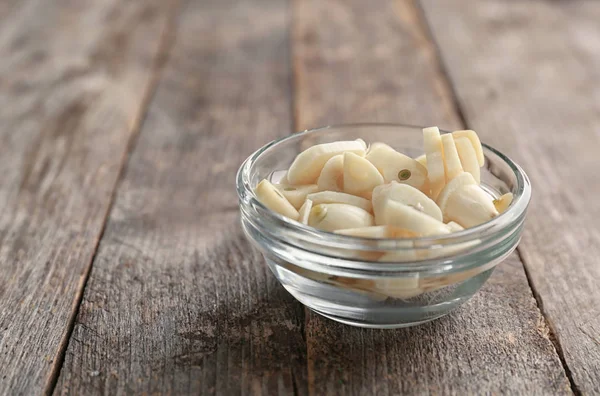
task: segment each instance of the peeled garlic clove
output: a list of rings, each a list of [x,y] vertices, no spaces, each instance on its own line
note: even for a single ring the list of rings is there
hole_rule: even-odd
[[[499,213],[502,213],[509,207],[513,200],[513,194],[509,192],[494,200],[493,199],[493,203],[496,209]]]
[[[294,220],[298,220],[299,214],[292,204],[268,181],[265,179],[259,183],[255,189],[255,193],[260,201],[268,208],[282,215],[290,218]]]
[[[312,200],[315,205],[325,203],[341,203],[356,206],[369,212],[373,210],[371,202],[367,199],[344,193],[332,191],[324,191],[313,193],[308,195],[307,198]]]
[[[343,155],[339,154],[329,159],[325,164],[317,181],[318,189],[320,191],[343,191]]]
[[[303,224],[308,225],[308,221],[310,213],[311,210],[313,206],[313,202],[310,199],[306,199],[304,203],[301,207],[299,211],[299,220],[297,220]]]
[[[336,230],[335,233],[343,235],[377,239],[400,238],[411,238],[418,237],[419,235],[409,230],[391,226],[372,226],[370,227],[366,227],[347,229]]]
[[[307,195],[318,191],[317,185],[297,185],[281,184],[277,184],[273,186],[275,186],[293,206],[297,209],[301,207],[306,199]]]
[[[421,235],[426,236],[446,234],[451,233],[446,225],[440,221],[410,206],[390,200],[386,200],[381,216],[383,224],[395,226],[406,229]]]
[[[427,166],[427,164],[426,155],[424,154],[420,156],[415,158],[416,161],[420,163],[420,164],[426,168]]]
[[[444,155],[442,142],[438,127],[423,128],[424,147],[426,156],[429,185],[431,192],[431,198],[435,200],[445,185]]]
[[[322,230],[329,231],[352,228],[366,227],[374,225],[374,220],[372,215],[363,209],[347,204],[320,204],[315,206],[311,209],[308,221],[308,225]]]
[[[464,229],[462,226],[457,223],[453,221],[451,221],[446,224],[451,231],[452,232],[456,232],[463,231]]]
[[[375,166],[364,158],[350,152],[344,153],[343,166],[344,170],[343,174],[344,192],[349,194],[356,195],[370,199],[373,188],[383,183],[384,179]]]
[[[287,177],[289,183],[295,185],[312,184],[316,182],[324,166],[329,159],[345,152],[351,152],[358,156],[365,156],[366,146],[364,141],[360,140],[354,141],[341,141],[316,145],[309,148],[298,155],[293,162],[288,170]]]
[[[378,261],[387,262],[413,262],[419,260],[415,251],[411,250],[399,250],[392,252],[388,252],[381,256]]]
[[[358,237],[378,239],[388,238],[389,231],[387,226],[371,226],[369,227],[365,227],[345,229],[336,230],[335,233],[338,234]]]
[[[383,177],[386,183],[394,181],[410,185],[414,187],[422,190],[427,180],[427,169],[416,160],[398,152],[389,146],[383,143],[373,143],[367,152],[366,159],[376,167]]]
[[[476,153],[470,140],[465,137],[460,138],[456,138],[455,141],[456,148],[464,171],[470,173],[473,177],[478,185],[480,182],[480,168]]]
[[[470,184],[462,187],[453,192],[447,200],[444,212],[444,216],[450,220],[455,222],[466,228],[473,227],[486,222],[497,216],[498,212],[494,206],[493,201],[489,195],[477,184]]]
[[[430,216],[439,221],[442,221],[442,213],[437,204],[421,191],[412,186],[395,182],[378,186],[373,190],[372,200],[376,223],[380,224],[382,220],[382,210],[387,199],[399,202],[412,207]]]
[[[445,210],[448,198],[456,191],[460,188],[467,185],[476,184],[475,180],[471,174],[466,172],[463,172],[448,183],[441,192],[438,197],[436,201],[439,207],[444,215],[444,221],[449,221],[445,215]]]
[[[374,286],[374,292],[383,294],[393,298],[406,299],[417,296],[423,293],[425,291],[419,287],[419,279],[417,276],[409,277],[377,279]]]
[[[478,162],[480,167],[484,167],[485,160],[481,142],[476,132],[472,130],[462,130],[460,131],[456,131],[451,134],[457,139],[465,137],[469,139],[476,154]]]
[[[461,164],[460,158],[456,147],[454,139],[452,134],[445,134],[441,136],[444,155],[444,160],[446,183],[450,182],[456,176],[463,172],[463,168]]]

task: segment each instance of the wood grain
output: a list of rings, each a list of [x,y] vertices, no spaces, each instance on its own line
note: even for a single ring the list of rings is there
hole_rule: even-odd
[[[309,389],[312,394],[504,394],[571,394],[568,381],[548,335],[548,331],[530,290],[522,265],[515,254],[499,267],[481,291],[461,309],[445,318],[416,328],[396,330],[365,330],[340,325],[311,313],[306,325]],[[437,125],[449,129],[462,127],[452,99],[452,94],[437,63],[435,48],[429,41],[426,28],[420,22],[418,10],[411,1],[384,1],[373,4],[361,1],[309,0],[294,2],[294,59],[297,87],[295,111],[299,130],[329,123],[361,121],[379,121]]]
[[[152,68],[165,22],[163,1],[33,1],[3,1],[0,8],[0,173],[0,394],[40,394],[52,388],[98,240],[102,230],[119,173],[151,82]]]
[[[540,304],[551,326],[557,347],[561,350],[576,391],[586,394],[600,394],[600,292],[598,285],[600,270],[598,263],[600,228],[597,221],[600,211],[597,197],[600,193],[600,175],[597,171],[600,137],[598,133],[600,88],[600,3],[581,1],[564,2],[548,1],[515,2],[466,0],[444,2],[424,1],[424,6],[470,126],[477,130],[485,141],[503,150],[517,160],[529,174],[534,188],[534,196],[520,250]]]
[[[285,0],[189,1],[179,10],[173,48],[121,184],[87,286],[56,391],[57,394],[279,394],[306,393],[306,351],[303,332],[304,310],[274,279],[260,255],[249,247],[240,229],[234,178],[237,168],[251,152],[273,138],[287,134],[291,128],[290,56],[289,51],[289,11]]]

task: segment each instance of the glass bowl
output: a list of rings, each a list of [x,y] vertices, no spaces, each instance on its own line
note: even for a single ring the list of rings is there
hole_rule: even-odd
[[[242,227],[249,241],[262,252],[269,267],[280,282],[296,299],[315,312],[337,321],[356,326],[378,328],[408,327],[430,321],[445,315],[472,297],[488,279],[495,267],[513,251],[519,242],[531,193],[530,182],[521,168],[506,156],[484,144],[485,164],[481,171],[481,186],[494,198],[508,192],[514,193],[514,199],[507,210],[489,222],[463,231],[442,236],[407,239],[372,239],[340,235],[318,230],[284,217],[266,208],[256,197],[252,189],[264,178],[276,182],[282,177],[297,154],[315,144],[361,138],[370,143],[380,141],[388,144],[402,153],[415,157],[422,154],[422,131],[420,127],[386,124],[358,124],[333,126],[301,132],[269,143],[254,153],[243,163],[238,172],[237,183]],[[382,255],[393,251],[398,259],[393,262],[378,261]]]

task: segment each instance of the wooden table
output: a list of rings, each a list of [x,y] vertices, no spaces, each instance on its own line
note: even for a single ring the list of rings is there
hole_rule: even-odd
[[[7,0],[0,5],[0,394],[279,394],[600,394],[600,203],[600,44],[600,1],[407,0],[186,0]],[[240,232],[234,175],[243,158],[267,141],[308,127],[360,121],[437,125],[445,129],[473,128],[488,143],[509,154],[529,172],[535,191],[520,249],[501,265],[481,291],[465,306],[445,318],[412,329],[366,330],[339,325],[306,310],[281,287]]]

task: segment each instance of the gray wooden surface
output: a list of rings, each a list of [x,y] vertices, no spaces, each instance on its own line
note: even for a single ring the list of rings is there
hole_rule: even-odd
[[[600,272],[599,255],[600,229],[597,222],[600,206],[596,198],[600,193],[599,153],[600,143],[600,3],[586,1],[509,3],[497,0],[429,1],[423,2],[430,23],[469,126],[481,132],[483,139],[514,157],[527,171],[535,189],[527,227],[519,249],[541,307],[552,330],[552,335],[576,390],[588,394],[600,394]]]
[[[598,102],[600,98],[600,3],[592,1],[408,0],[271,0],[179,1],[31,0],[0,3],[0,314],[0,394],[503,394],[600,394],[600,328],[597,205]],[[448,129],[469,127],[523,165],[534,183],[534,198],[520,250],[499,267],[481,291],[468,304],[447,317],[413,329],[381,331],[350,328],[309,313],[278,284],[257,253],[246,242],[239,227],[233,175],[244,158],[263,143],[294,131],[329,123],[369,121],[435,124]]]
[[[63,352],[71,336],[70,330],[97,244],[102,231],[118,177],[124,163],[129,142],[135,132],[135,126],[141,115],[150,80],[167,9],[161,1],[143,2],[99,1],[43,1],[3,2],[0,8],[0,346],[0,394],[38,394],[46,390],[51,391],[61,366]]]

